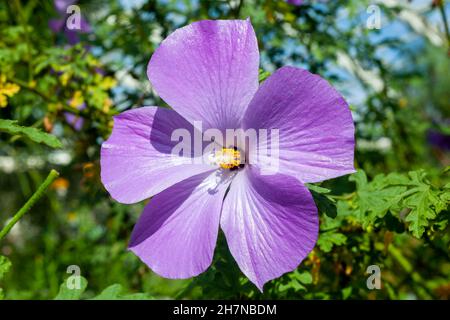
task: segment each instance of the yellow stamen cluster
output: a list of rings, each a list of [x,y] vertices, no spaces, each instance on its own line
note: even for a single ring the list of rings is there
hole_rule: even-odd
[[[221,168],[226,169],[231,169],[239,167],[239,166],[241,162],[241,155],[239,151],[232,148],[223,148],[222,150],[216,151],[215,156],[216,162]]]

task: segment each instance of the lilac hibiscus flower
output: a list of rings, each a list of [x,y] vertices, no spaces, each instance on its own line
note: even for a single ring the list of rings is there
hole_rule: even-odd
[[[177,30],[166,38],[154,53],[149,63],[147,73],[154,88],[173,110],[149,106],[131,110],[114,117],[113,133],[101,148],[101,178],[104,185],[114,199],[123,203],[135,203],[151,197],[132,233],[129,248],[156,273],[167,278],[186,278],[195,276],[206,270],[211,263],[219,229],[223,230],[230,250],[243,273],[261,290],[266,282],[295,269],[314,247],[318,234],[318,212],[312,197],[305,184],[321,181],[354,172],[354,127],[350,110],[342,96],[323,79],[302,69],[289,67],[279,69],[258,86],[259,54],[255,33],[249,20],[208,21],[197,22]],[[191,154],[174,161],[171,151],[176,143],[170,139],[175,129],[182,128],[193,134],[198,130],[197,121],[201,121],[204,129],[279,129],[279,172],[270,175],[262,174],[266,162],[236,165],[233,157],[220,160],[214,165],[206,163],[193,163]]]

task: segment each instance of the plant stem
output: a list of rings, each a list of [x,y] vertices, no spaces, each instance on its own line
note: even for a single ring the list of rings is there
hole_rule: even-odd
[[[30,86],[27,82],[16,78],[8,78],[8,82],[9,81],[18,85],[23,88],[32,92],[38,95],[48,102],[55,102],[55,101],[45,94],[34,87]]]
[[[410,277],[414,282],[413,286],[416,288],[417,294],[420,299],[432,299],[432,296],[421,286],[425,286],[425,282],[422,278],[419,273],[415,271],[413,266],[403,255],[400,250],[396,248],[391,244],[388,249],[389,252],[392,256],[403,269]]]
[[[8,78],[8,82],[9,81],[16,84],[25,89],[38,95],[46,101],[50,103],[58,103],[59,101],[48,96],[47,95],[36,88],[29,85],[24,81],[16,78]],[[89,118],[90,115],[88,110],[79,110],[75,108],[72,107],[66,103],[61,103],[62,107],[65,112],[68,112],[73,114],[77,116],[80,116],[85,118]],[[117,114],[118,113],[113,110],[112,110],[108,112],[102,112],[105,114],[110,115],[112,116]]]
[[[30,210],[33,205],[43,196],[46,190],[50,185],[59,175],[57,171],[52,169],[47,177],[43,183],[39,187],[37,190],[23,206],[13,217],[9,223],[0,231],[0,240],[2,240],[9,232],[12,228],[23,216],[26,212]]]
[[[27,59],[28,78],[28,82],[32,81],[32,77],[33,75],[31,63],[32,57],[31,49],[32,47],[28,32],[27,31],[28,27],[28,23],[27,19],[24,15],[23,12],[23,8],[20,0],[15,0],[14,4],[18,13],[18,18],[19,24],[23,27],[25,31],[24,36],[25,41],[27,50],[27,54],[26,61]]]
[[[355,196],[356,195],[356,191],[348,194],[340,195],[330,195],[328,196],[334,199],[341,200],[349,200]]]
[[[444,5],[444,1],[441,1],[440,5],[439,3],[439,8],[443,21],[445,31],[447,38],[448,45],[450,46],[450,32],[448,24],[448,20],[446,14],[445,8]]]
[[[29,85],[24,81],[23,81],[19,79],[13,78],[11,79],[7,79],[11,82],[16,84],[25,89],[38,95],[46,101],[50,103],[57,103],[58,101],[51,98],[44,93],[37,89]],[[67,112],[71,113],[77,116],[86,117],[87,117],[87,112],[73,108],[67,104],[62,104],[63,110]]]

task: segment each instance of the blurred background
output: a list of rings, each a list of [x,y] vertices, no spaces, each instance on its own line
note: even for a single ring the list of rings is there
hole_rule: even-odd
[[[66,269],[72,265],[78,266],[84,279],[83,288],[75,298],[91,298],[103,293],[107,298],[294,299],[448,299],[450,295],[450,235],[448,226],[450,194],[450,36],[449,32],[450,2],[442,0],[350,0],[294,1],[250,0],[211,1],[133,0],[65,1],[9,0],[0,2],[0,230],[42,183],[51,169],[59,171],[61,176],[53,182],[46,193],[0,242],[0,299],[52,299],[57,296],[61,284],[71,275]],[[156,275],[126,248],[131,231],[145,204],[121,205],[110,198],[99,180],[99,152],[101,144],[111,133],[113,115],[128,109],[146,105],[166,106],[153,90],[146,76],[146,66],[153,52],[165,37],[177,28],[201,19],[242,19],[251,18],[258,39],[261,58],[261,81],[280,66],[291,65],[304,68],[330,81],[350,103],[356,127],[356,174],[332,180],[311,188],[320,211],[321,227],[318,245],[297,270],[267,284],[263,295],[240,273],[221,234],[212,267],[196,279],[168,280]],[[367,287],[367,267],[377,265],[381,271],[381,288],[372,290]],[[66,23],[73,13],[81,15],[78,30],[69,30]],[[68,5],[76,5],[75,11],[66,12]]]

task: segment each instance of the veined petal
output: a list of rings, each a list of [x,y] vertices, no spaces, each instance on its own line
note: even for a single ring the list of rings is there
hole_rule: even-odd
[[[160,96],[175,110],[189,121],[203,121],[203,128],[228,129],[238,128],[247,106],[258,87],[259,54],[256,37],[252,26],[249,20],[203,20],[178,29],[166,38],[152,56],[148,66],[147,73],[150,81]]]
[[[263,176],[259,174],[258,169],[250,168],[238,173],[231,183],[230,189],[224,201],[220,225],[225,234],[230,251],[244,274],[262,291],[264,283],[285,273],[294,270],[313,248],[318,237],[318,218],[317,209],[311,195],[306,187],[293,177],[279,174]]]
[[[172,132],[176,129],[186,129],[193,138],[195,128],[173,110],[154,107],[141,107],[123,113],[114,117],[114,129],[109,139],[102,144],[101,153],[101,179],[105,187],[114,199],[123,203],[135,203],[150,197],[158,193],[176,183],[203,172],[214,170],[210,165],[193,163],[193,158],[190,153],[185,157],[172,155],[171,150],[179,141],[171,141]],[[191,145],[192,141],[183,141],[184,142]]]
[[[211,263],[218,233],[221,207],[229,182],[222,180],[217,171],[213,173],[203,173],[192,177],[176,184],[152,198],[140,218],[133,231],[129,247],[134,253],[156,273],[167,278],[188,278],[199,274],[207,269]]]
[[[354,167],[354,126],[350,109],[343,97],[326,81],[317,75],[312,74],[305,70],[292,67],[284,67],[278,70],[263,83],[248,107],[243,123],[245,128],[264,129],[279,129],[279,165],[278,172],[296,177],[304,183],[316,182],[355,172]],[[258,166],[263,169],[267,165],[266,152],[262,151],[261,145],[258,150],[259,161]]]

